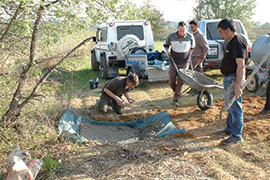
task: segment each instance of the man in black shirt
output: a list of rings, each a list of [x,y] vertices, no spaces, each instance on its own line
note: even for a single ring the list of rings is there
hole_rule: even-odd
[[[139,80],[138,76],[134,73],[130,74],[126,77],[117,77],[109,81],[104,85],[100,99],[100,100],[97,105],[98,105],[98,110],[103,113],[105,113],[105,105],[111,106],[117,114],[122,114],[123,101],[120,97],[124,94],[129,103],[133,103],[136,101],[135,100],[129,97],[128,92],[132,90],[134,88],[139,84]]]
[[[241,99],[242,91],[240,87],[245,81],[245,65],[247,61],[248,56],[247,45],[247,41],[240,35],[235,32],[235,26],[233,20],[227,18],[220,21],[218,25],[218,29],[220,34],[224,39],[229,41],[228,45],[227,45],[221,65],[221,71],[224,76],[223,85],[224,83],[224,90],[225,104],[227,105],[234,96],[236,96],[236,100],[229,109],[227,118],[226,123],[226,128],[221,130],[217,130],[217,133],[231,135],[229,138],[220,142],[224,145],[229,145],[243,141],[242,140],[243,119],[242,104],[242,97]]]

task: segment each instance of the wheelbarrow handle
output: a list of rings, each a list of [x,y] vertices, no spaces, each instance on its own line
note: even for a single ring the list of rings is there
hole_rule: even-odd
[[[262,61],[258,64],[251,74],[245,82],[240,88],[242,89],[240,90],[244,90],[244,89],[254,76],[255,74],[262,65],[268,58],[270,56],[270,52],[268,52],[264,57]],[[220,115],[219,126],[222,127],[222,112],[226,111],[230,108],[237,98],[236,97],[235,95],[226,106],[220,110]]]
[[[173,58],[171,56],[170,59],[172,62],[174,66],[179,77],[180,78],[181,78],[179,70]]]

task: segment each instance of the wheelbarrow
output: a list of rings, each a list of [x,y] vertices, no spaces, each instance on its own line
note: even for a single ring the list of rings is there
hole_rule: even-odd
[[[200,109],[205,111],[206,110],[214,107],[213,102],[213,98],[211,94],[207,91],[211,89],[218,88],[223,89],[223,86],[219,83],[208,77],[196,71],[184,69],[178,69],[177,65],[176,65],[174,60],[171,57],[171,60],[176,70],[178,75],[184,82],[184,83],[188,85],[189,87],[182,92],[181,94],[185,93],[187,90],[192,89],[196,92],[197,96],[197,104]]]

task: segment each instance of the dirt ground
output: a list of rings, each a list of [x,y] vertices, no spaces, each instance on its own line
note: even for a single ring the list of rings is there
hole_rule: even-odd
[[[244,179],[253,180],[257,179],[270,180],[270,114],[262,115],[258,112],[264,108],[265,97],[250,96],[247,92],[243,98],[244,124],[243,133],[244,143],[238,144],[227,147],[220,144],[220,141],[226,137],[215,133],[216,129],[220,128],[219,124],[220,120],[219,115],[220,109],[224,107],[223,95],[222,90],[212,92],[215,107],[204,111],[200,110],[196,103],[196,96],[184,95],[181,102],[181,107],[172,107],[171,102],[172,93],[166,84],[160,86],[156,86],[153,93],[153,88],[136,90],[129,95],[136,98],[138,102],[132,105],[127,105],[122,116],[111,113],[105,115],[97,113],[95,104],[95,100],[98,99],[98,93],[91,92],[91,96],[86,97],[74,104],[73,112],[77,113],[97,121],[127,121],[138,120],[162,111],[168,111],[173,122],[178,129],[185,128],[187,132],[177,134],[173,136],[160,139],[155,139],[137,142],[129,145],[121,145],[116,142],[101,144],[97,142],[86,142],[80,152],[75,152],[72,156],[68,155],[63,159],[63,171],[58,179],[78,179],[82,180],[95,179],[186,179],[194,180],[195,179]],[[81,104],[89,104],[88,108],[83,109],[75,108],[81,106]],[[223,128],[227,113],[224,111],[222,118]]]

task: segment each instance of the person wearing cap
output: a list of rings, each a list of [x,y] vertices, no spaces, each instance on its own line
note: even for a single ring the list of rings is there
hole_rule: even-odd
[[[124,103],[123,99],[121,98],[123,94],[129,103],[134,103],[135,99],[129,97],[128,92],[129,92],[139,84],[139,79],[136,73],[131,73],[126,77],[116,77],[106,83],[103,88],[101,92],[100,100],[97,102],[98,110],[99,112],[104,113],[105,113],[105,106],[111,106],[116,113],[118,114],[122,114],[122,111]]]

